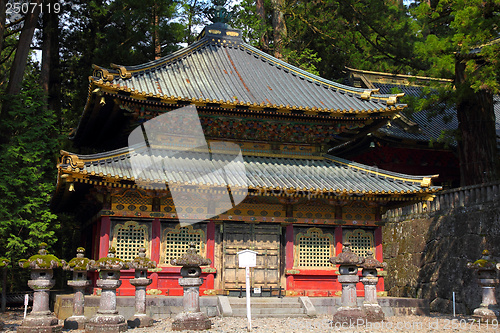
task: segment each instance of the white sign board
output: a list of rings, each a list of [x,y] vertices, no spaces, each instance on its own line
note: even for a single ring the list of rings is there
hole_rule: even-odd
[[[244,250],[237,253],[238,255],[239,267],[255,267],[256,265],[256,256],[258,252],[250,250]]]
[[[255,251],[250,250],[246,249],[237,253],[238,255],[239,267],[245,267],[246,287],[246,295],[247,317],[248,321],[247,328],[250,333],[251,330],[251,319],[250,296],[250,267],[256,267],[256,255],[259,254]]]
[[[259,287],[255,287],[254,290],[255,295],[256,294],[260,294],[261,292],[261,288]]]

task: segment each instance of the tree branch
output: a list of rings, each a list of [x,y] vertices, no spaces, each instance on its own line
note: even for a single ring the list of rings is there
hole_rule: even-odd
[[[13,47],[12,48],[9,53],[4,59],[0,60],[0,65],[4,63],[9,59],[16,49],[17,48]]]
[[[24,16],[19,19],[15,21],[13,21],[5,25],[6,30],[7,29],[15,25],[20,23],[24,20]]]
[[[4,34],[4,39],[10,36],[20,32],[22,31],[22,26],[21,28],[13,30],[10,30],[8,33]]]

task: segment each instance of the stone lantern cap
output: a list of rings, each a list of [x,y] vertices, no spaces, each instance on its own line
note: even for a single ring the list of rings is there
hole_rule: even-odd
[[[116,258],[116,251],[114,247],[110,247],[108,251],[108,253],[107,257],[100,258],[94,265],[91,265],[91,268],[96,269],[102,270],[119,271],[123,269],[128,269],[128,264],[124,261],[122,259]]]
[[[195,242],[191,242],[189,245],[190,247],[181,257],[171,260],[171,264],[176,266],[195,267],[210,265],[212,262],[209,258],[204,258],[198,254],[197,254]]]
[[[371,269],[384,268],[384,270],[387,266],[386,262],[382,263],[375,258],[373,256],[373,252],[371,251],[367,251],[367,255],[364,260],[364,263],[360,266],[364,269]]]
[[[151,269],[156,268],[156,262],[146,257],[146,250],[144,247],[140,247],[142,248],[139,248],[139,256],[132,260],[132,261],[128,262],[129,268],[133,269],[142,270]]]
[[[32,256],[27,260],[22,258],[19,262],[19,266],[22,268],[29,268],[33,270],[42,270],[53,269],[61,267],[66,263],[65,261],[60,259],[53,255],[49,254],[46,249],[47,245],[46,243],[40,243],[39,248],[38,254]]]
[[[342,253],[341,253],[336,257],[331,257],[329,261],[333,264],[346,265],[353,265],[357,266],[363,263],[364,262],[364,258],[358,256],[358,255],[351,251],[350,246],[351,245],[348,241],[343,244],[343,248]]]
[[[490,257],[490,255],[489,251],[485,249],[486,250],[483,250],[481,258],[472,263],[471,262],[467,263],[467,267],[471,269],[484,270],[495,270],[497,267],[497,262]]]
[[[84,257],[85,250],[82,246],[77,248],[77,253],[76,257],[72,259],[66,264],[63,267],[64,270],[75,271],[84,271],[93,270],[93,267],[92,267],[95,263],[95,261]]]
[[[10,260],[6,258],[0,258],[0,268],[4,268],[4,267],[8,266],[8,265],[10,262]]]

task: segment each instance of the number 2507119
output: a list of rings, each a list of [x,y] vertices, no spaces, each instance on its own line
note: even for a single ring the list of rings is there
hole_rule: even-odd
[[[61,5],[58,3],[49,3],[45,4],[39,3],[29,3],[25,2],[21,3],[16,2],[10,3],[9,1],[6,5],[6,14],[23,14],[34,13],[38,9],[43,13],[45,12],[50,13],[54,13],[58,14],[61,10]]]

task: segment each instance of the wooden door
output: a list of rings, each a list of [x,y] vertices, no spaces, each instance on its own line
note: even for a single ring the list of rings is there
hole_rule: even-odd
[[[251,287],[276,288],[280,286],[281,267],[281,226],[278,224],[251,224],[241,222],[237,223],[225,223],[223,227],[223,264],[224,268],[222,273],[223,289],[227,291],[237,289],[245,286],[245,269],[239,267],[237,252],[246,249],[250,249],[258,252],[257,257],[256,267],[251,268]]]

